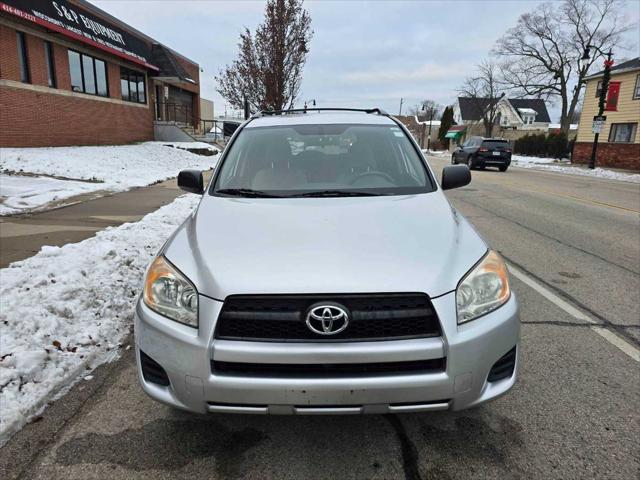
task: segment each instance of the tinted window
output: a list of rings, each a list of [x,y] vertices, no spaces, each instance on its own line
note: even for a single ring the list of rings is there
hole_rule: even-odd
[[[371,194],[375,195],[420,193],[433,191],[431,180],[421,159],[407,135],[398,126],[333,124],[329,125],[305,125],[245,128],[231,146],[216,181],[215,191],[222,195],[243,195],[233,189],[248,189],[276,196],[314,195]]]
[[[72,90],[89,94],[103,96],[108,96],[108,82],[105,62],[84,54],[69,50],[68,52],[70,73]]]
[[[44,41],[45,59],[46,63],[48,78],[48,86],[55,88],[56,86],[56,82],[55,67],[53,51],[53,45],[48,41]]]
[[[131,101],[137,102],[137,83],[134,81],[129,81],[130,98],[128,99]],[[135,76],[134,79],[135,81]]]
[[[146,102],[145,93],[144,78],[143,76],[139,76],[137,78],[137,82],[138,100],[141,104]]]
[[[96,82],[97,86],[97,91],[98,95],[103,96],[107,96],[108,94],[107,80],[106,71],[106,66],[104,62],[100,60],[96,59],[95,62]]]
[[[83,91],[82,72],[80,54],[74,51],[69,50],[68,54],[69,60],[70,73],[71,81],[71,87],[73,91],[81,92]]]
[[[482,146],[486,148],[493,149],[497,149],[495,148],[501,149],[508,148],[509,146],[509,142],[504,140],[486,140],[482,142]]]
[[[129,101],[129,83],[128,78],[121,78],[121,94],[122,100]]]
[[[25,33],[21,32],[17,32],[17,38],[18,52],[20,71],[21,77],[21,81],[26,83],[30,82],[30,75],[28,58]]]
[[[123,100],[141,103],[146,103],[146,84],[145,86],[146,77],[140,73],[123,67],[121,67],[120,71],[122,98]]]
[[[95,80],[93,66],[93,59],[85,55],[82,55],[82,59],[83,77],[84,83],[85,93],[94,94],[96,93]]]

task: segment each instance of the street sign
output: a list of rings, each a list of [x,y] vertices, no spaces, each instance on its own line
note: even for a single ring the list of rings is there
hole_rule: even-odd
[[[601,133],[601,132],[606,120],[606,116],[593,116],[592,132],[597,134]]]

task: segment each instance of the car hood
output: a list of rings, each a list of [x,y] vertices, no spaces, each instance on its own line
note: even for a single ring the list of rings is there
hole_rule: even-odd
[[[183,223],[164,247],[164,255],[193,282],[200,294],[221,300],[232,294],[355,293],[423,292],[434,297],[454,290],[462,276],[485,254],[487,247],[472,227],[447,201],[441,191],[426,194],[399,196],[275,199],[204,196],[196,212]]]

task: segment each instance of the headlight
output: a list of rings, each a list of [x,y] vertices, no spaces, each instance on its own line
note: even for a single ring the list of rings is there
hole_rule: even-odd
[[[495,251],[490,251],[461,281],[456,292],[457,318],[458,325],[467,322],[494,310],[507,302],[510,296],[510,290],[506,266],[500,256]]]
[[[144,284],[143,299],[147,306],[158,313],[178,322],[198,328],[198,294],[192,283],[162,256],[157,256],[148,269]]]

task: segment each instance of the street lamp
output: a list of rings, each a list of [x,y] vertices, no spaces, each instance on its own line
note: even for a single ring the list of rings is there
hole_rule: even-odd
[[[306,102],[310,102],[312,106],[316,107],[316,101],[315,99],[311,99],[306,101],[305,100],[304,106],[304,110],[306,111],[308,107],[308,103]]]
[[[613,63],[611,50],[605,54],[599,47],[592,45],[587,45],[581,60],[589,60],[590,56],[590,49],[593,48],[602,55],[606,55],[607,58],[604,62],[604,67],[602,83],[599,98],[598,118],[601,119],[604,111],[608,90],[610,78],[610,73]],[[599,130],[594,133],[594,138],[591,157],[588,166],[589,169],[594,169],[596,164],[596,159],[599,134]]]
[[[429,128],[427,140],[427,151],[431,150],[430,149],[431,132],[432,128],[432,124],[433,116],[435,112],[435,105],[431,104],[429,107]],[[426,104],[423,104],[421,110],[424,111],[426,110]]]

